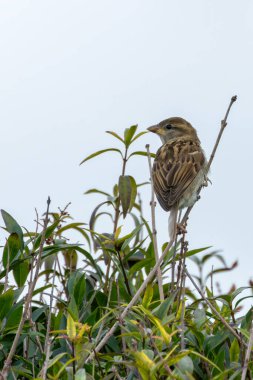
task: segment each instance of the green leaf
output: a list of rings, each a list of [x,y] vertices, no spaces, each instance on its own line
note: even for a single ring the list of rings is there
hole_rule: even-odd
[[[172,305],[177,294],[176,292],[172,292],[169,297],[164,300],[158,307],[153,310],[153,314],[158,317],[158,318],[162,320],[167,314],[170,307]]]
[[[8,264],[10,265],[17,256],[18,253],[21,248],[21,242],[19,237],[17,233],[11,233],[11,234],[8,238],[8,239],[4,248],[3,257],[3,261],[2,261],[4,268],[7,268]]]
[[[132,176],[129,176],[130,181],[131,185],[131,196],[129,208],[129,212],[131,211],[135,203],[137,192],[137,186],[135,180]]]
[[[135,202],[135,200],[137,192],[137,188],[136,183],[133,177],[129,176],[120,176],[119,179],[119,186],[118,184],[119,190],[119,194],[123,211],[123,217],[125,218],[127,214],[132,208]]]
[[[106,133],[110,134],[122,142],[125,143],[123,139],[116,133],[113,131],[106,131]]]
[[[120,150],[115,148],[109,148],[107,149],[101,150],[94,153],[90,155],[81,161],[80,165],[89,160],[92,159],[92,158],[102,154],[106,152],[112,151],[117,152],[123,157],[123,156]]]
[[[194,369],[193,363],[192,359],[188,356],[184,356],[177,364],[178,369],[184,373],[187,373],[185,372],[192,374]]]
[[[139,225],[129,234],[125,236],[118,240],[120,241],[124,241],[123,245],[121,246],[121,250],[124,251],[125,249],[129,244],[134,237],[138,234],[142,227],[142,224]]]
[[[2,321],[4,317],[5,318],[7,314],[10,310],[14,301],[14,290],[12,289],[8,289],[6,292],[0,295],[0,321]]]
[[[149,132],[147,131],[143,131],[139,133],[132,139],[132,143],[133,142],[143,135]]]
[[[15,233],[19,236],[22,248],[23,248],[23,234],[22,230],[20,226],[12,216],[5,211],[3,210],[1,210],[1,212],[7,231],[11,234]]]
[[[200,329],[201,329],[201,328],[205,322],[206,318],[206,316],[205,309],[203,308],[201,309],[196,309],[194,312],[194,320],[197,328]]]
[[[126,147],[130,147],[129,146],[131,143],[132,138],[134,135],[136,131],[138,126],[136,125],[131,126],[130,128],[126,128],[124,132],[124,140]]]
[[[129,176],[120,176],[119,179],[119,185],[118,183],[119,190],[119,194],[123,211],[123,217],[125,218],[129,209],[130,204],[131,200],[131,195],[132,191],[131,186],[131,182]]]
[[[13,271],[14,278],[19,288],[23,286],[25,284],[27,277],[29,273],[29,263],[28,261],[24,261],[14,266]]]
[[[135,274],[137,272],[144,268],[148,265],[150,264],[150,265],[154,266],[155,262],[155,259],[151,258],[147,258],[149,259],[144,259],[140,261],[135,264],[130,268],[129,273],[131,276]]]
[[[50,360],[49,359],[48,368],[50,368],[51,367],[67,354],[65,351],[64,353],[60,353],[58,354]]]
[[[67,286],[69,294],[69,295],[74,296],[75,301],[77,306],[80,307],[84,301],[85,294],[86,288],[86,281],[85,276],[79,269],[78,271],[71,273],[68,282]]]
[[[105,205],[105,204],[109,205],[113,205],[111,201],[105,201],[96,206],[91,215],[89,223],[90,230],[94,230],[96,218],[97,212],[101,206]]]
[[[132,153],[131,153],[128,158],[128,159],[133,156],[143,156],[148,157],[148,156],[147,152],[143,151],[136,151]],[[157,157],[156,156],[156,154],[152,153],[150,153],[150,156],[153,158]]]
[[[72,318],[76,321],[78,321],[79,315],[78,309],[75,301],[74,296],[71,296],[70,299],[70,301],[67,309]]]
[[[86,380],[87,376],[86,378],[86,370],[83,368],[80,369],[76,372],[74,380]]]
[[[101,190],[94,188],[88,190],[83,194],[89,194],[96,193],[108,196],[110,196],[110,194]]]
[[[239,344],[237,339],[234,339],[231,345],[229,350],[230,354],[230,361],[233,362],[237,363],[239,362],[240,350]]]
[[[16,304],[18,305],[14,305],[10,310],[7,316],[7,323],[6,321],[5,329],[12,329],[18,326],[22,317],[23,309],[23,305],[21,304]]]

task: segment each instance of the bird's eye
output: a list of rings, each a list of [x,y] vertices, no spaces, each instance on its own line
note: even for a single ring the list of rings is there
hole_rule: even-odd
[[[167,124],[165,128],[168,130],[172,129],[174,127],[170,124],[168,124],[168,126]]]

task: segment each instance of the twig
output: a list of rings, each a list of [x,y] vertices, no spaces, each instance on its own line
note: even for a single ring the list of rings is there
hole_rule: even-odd
[[[245,380],[248,368],[249,360],[250,360],[250,356],[253,344],[253,324],[252,324],[250,332],[250,335],[248,344],[246,352],[245,358],[241,380]]]
[[[217,138],[213,149],[206,168],[206,172],[208,172],[210,168],[214,158],[216,151],[221,139],[223,133],[225,128],[227,125],[227,119],[229,115],[229,113],[233,104],[237,99],[237,98],[236,94],[235,96],[232,96],[227,111],[226,111],[224,119],[221,122],[221,127]],[[187,222],[189,215],[193,207],[193,206],[189,207],[188,207],[182,219],[181,224],[183,224]],[[199,194],[202,188],[202,186],[197,193]]]
[[[45,359],[41,373],[40,377],[41,376],[43,380],[46,380],[46,377],[49,360],[50,354],[50,335],[51,319],[53,303],[53,295],[55,283],[56,271],[56,266],[57,262],[55,259],[54,266],[53,279],[51,292],[50,296],[49,313],[48,317],[46,334],[45,338],[44,351],[45,355]]]
[[[155,204],[154,186],[152,173],[151,160],[150,152],[149,148],[149,144],[147,144],[146,147],[148,158],[149,169],[150,173],[151,189],[151,203],[150,201],[151,208],[152,228],[152,233],[154,249],[156,262],[158,262],[159,257],[157,239],[156,221],[155,218],[155,210],[156,202]],[[160,265],[157,270],[157,276],[158,284],[160,299],[162,301],[164,300],[164,296],[162,280],[162,275]]]
[[[27,294],[23,312],[22,317],[13,342],[7,358],[4,364],[4,366],[0,375],[0,380],[6,380],[8,375],[9,370],[12,362],[13,357],[15,353],[18,343],[26,318],[29,307],[32,297],[33,292],[38,279],[39,272],[42,253],[45,240],[45,235],[48,222],[49,207],[51,201],[48,196],[47,205],[47,209],[45,218],[43,228],[39,250],[37,257],[36,268],[34,277],[33,281],[29,285],[28,292]]]
[[[227,125],[227,119],[231,108],[233,104],[237,99],[237,98],[236,94],[235,96],[232,96],[227,110],[224,118],[221,122],[221,126],[220,131],[218,135],[217,139],[210,157],[208,163],[207,167],[207,171],[209,170],[212,163],[218,146],[225,128]]]
[[[210,308],[213,312],[218,318],[227,328],[241,343],[245,345],[245,341],[244,343],[241,338],[236,332],[227,322],[222,316],[211,303],[206,297],[202,291],[198,286],[196,282],[195,282],[193,278],[188,271],[186,267],[185,270],[185,272],[188,277],[202,298]]]
[[[145,280],[137,291],[134,296],[130,302],[119,316],[118,319],[96,347],[95,346],[95,351],[98,352],[100,351],[115,331],[119,325],[119,321],[123,320],[125,318],[129,311],[135,304],[138,300],[140,296],[145,289],[148,283],[153,279],[156,274],[157,270],[160,266],[164,259],[167,253],[171,247],[173,243],[172,239],[167,245],[165,249],[162,254],[153,268],[150,272]],[[86,363],[93,359],[94,358],[94,354],[92,351],[91,353],[87,359],[86,358]]]

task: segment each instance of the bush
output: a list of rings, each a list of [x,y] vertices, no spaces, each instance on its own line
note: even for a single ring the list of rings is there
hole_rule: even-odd
[[[135,140],[141,137],[145,132],[137,133],[137,125],[124,131],[124,138],[113,132],[107,132],[122,142],[123,150],[111,148],[97,152],[84,159],[83,163],[96,156],[112,151],[120,155],[122,162],[122,172],[111,194],[99,189],[91,189],[86,193],[100,193],[105,199],[95,207],[89,221],[89,227],[83,223],[73,222],[66,208],[57,212],[50,212],[50,198],[42,226],[38,217],[35,232],[22,229],[16,220],[2,209],[2,215],[8,237],[3,248],[0,293],[0,320],[1,324],[0,359],[3,379],[109,379],[241,379],[242,373],[250,379],[253,367],[251,360],[252,330],[252,309],[238,318],[238,312],[245,297],[242,293],[246,288],[232,289],[226,294],[214,295],[213,286],[207,287],[207,279],[212,281],[215,274],[234,269],[236,263],[229,266],[218,252],[206,251],[208,247],[188,251],[185,233],[171,248],[166,242],[162,248],[164,254],[160,269],[147,283],[143,282],[156,265],[156,234],[142,215],[140,196],[140,187],[144,184],[137,184],[134,178],[126,174],[127,161],[134,156],[148,156],[146,151],[128,152]],[[96,232],[96,222],[106,214],[112,222],[103,233]],[[203,277],[203,268],[208,261],[215,258],[222,266]],[[124,236],[119,222],[120,218],[133,220],[135,228]],[[185,265],[185,260],[193,260],[199,270],[199,275],[191,276]],[[78,232],[83,240],[80,244],[70,243],[66,236],[73,230]],[[137,291],[141,286],[145,287],[143,292]]]

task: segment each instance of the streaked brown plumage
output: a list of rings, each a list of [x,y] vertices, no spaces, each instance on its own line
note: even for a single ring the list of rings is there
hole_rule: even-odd
[[[205,156],[200,144],[196,131],[188,121],[178,117],[173,117],[163,121],[156,125],[148,128],[148,130],[159,135],[163,143],[157,152],[153,167],[152,176],[153,176],[154,188],[157,198],[162,208],[166,211],[171,211],[170,226],[170,235],[174,235],[176,229],[172,225],[173,223],[175,227],[175,218],[179,209],[193,205],[197,199],[197,195],[198,190],[205,180],[206,169],[206,161]]]

